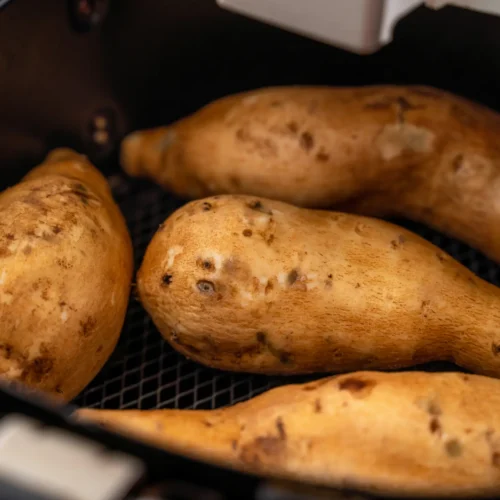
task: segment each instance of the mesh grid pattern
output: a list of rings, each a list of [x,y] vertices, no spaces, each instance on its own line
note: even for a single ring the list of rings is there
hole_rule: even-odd
[[[207,368],[188,360],[173,350],[161,336],[139,303],[132,297],[130,302],[124,327],[117,349],[102,371],[75,401],[76,405],[103,408],[138,408],[142,409],[163,408],[216,408],[248,399],[274,386],[304,380],[310,377],[297,378],[227,373]],[[109,179],[115,196],[126,218],[134,245],[135,268],[138,268],[148,244],[160,224],[173,211],[183,203],[151,183],[131,181],[121,176],[115,176]],[[426,227],[407,221],[397,221],[402,225],[428,239],[468,267],[482,278],[495,284],[500,285],[499,267],[465,244],[446,237]]]

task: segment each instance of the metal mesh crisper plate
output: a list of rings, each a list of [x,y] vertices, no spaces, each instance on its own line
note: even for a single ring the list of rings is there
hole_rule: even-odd
[[[103,370],[77,399],[75,403],[81,406],[109,408],[211,408],[220,407],[250,398],[272,387],[298,380],[287,377],[267,377],[259,375],[236,374],[209,369],[188,360],[175,352],[161,336],[138,302],[132,297],[118,348]],[[121,175],[110,178],[114,194],[126,218],[134,245],[136,270],[142,260],[146,247],[160,224],[173,211],[182,205],[180,201],[151,183],[127,179]],[[500,285],[499,267],[466,245],[451,239],[418,224],[404,222],[403,225],[423,236],[449,253],[481,277],[495,284]]]

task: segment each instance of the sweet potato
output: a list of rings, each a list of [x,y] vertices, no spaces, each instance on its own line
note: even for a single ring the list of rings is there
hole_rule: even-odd
[[[403,216],[432,226],[477,248],[500,263],[500,206],[498,193],[500,188],[500,150],[497,137],[500,133],[500,117],[492,111],[441,90],[420,87],[376,86],[356,88],[289,87],[262,89],[217,100],[194,114],[168,127],[133,133],[122,144],[122,165],[130,175],[149,177],[180,195],[190,198],[226,193],[258,195],[312,208],[332,208],[374,216]]]
[[[18,184],[0,194],[0,376],[4,381],[19,382],[28,388],[34,388],[67,401],[82,390],[98,372],[110,355],[118,339],[124,319],[129,296],[132,271],[132,247],[124,219],[114,201],[105,178],[83,157],[70,150],[60,149],[51,153],[42,164],[33,170]]]
[[[500,491],[500,381],[480,376],[451,373],[406,372],[402,373],[360,372],[328,378],[303,385],[290,385],[275,389],[246,402],[218,410],[148,410],[79,410],[78,417],[102,423],[111,428],[173,451],[244,470],[333,486],[351,487],[377,493],[396,495],[450,496],[468,498],[499,495]]]
[[[500,376],[500,290],[481,279],[430,243],[410,232],[387,222],[362,216],[298,208],[281,202],[241,195],[223,195],[191,202],[170,216],[152,239],[136,278],[140,299],[159,330],[174,348],[200,363],[221,369],[248,372],[290,374],[314,372],[341,372],[362,369],[394,369],[436,360],[448,360],[477,373]]]

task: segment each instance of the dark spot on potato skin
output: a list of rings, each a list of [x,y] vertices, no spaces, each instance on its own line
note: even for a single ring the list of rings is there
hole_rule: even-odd
[[[252,230],[248,229],[244,229],[242,235],[243,233],[243,236],[247,237],[251,237],[253,233]]]
[[[91,335],[97,324],[97,320],[93,317],[92,316],[88,316],[85,320],[86,321],[80,321],[80,334],[84,337],[88,337]]]
[[[206,259],[198,258],[196,262],[197,266],[204,270],[212,272],[213,271],[215,271],[215,265],[213,259]]]
[[[457,173],[462,169],[463,165],[464,156],[463,154],[459,154],[455,156],[452,162],[453,172],[456,173]]]
[[[287,364],[292,362],[291,356],[288,352],[282,351],[277,348],[269,341],[268,336],[265,332],[259,331],[256,335],[257,342],[261,344],[266,347],[269,351],[271,355],[275,356],[283,364]]]
[[[213,423],[209,422],[211,421],[204,420],[203,423],[205,426],[211,428],[209,427],[213,427]]]
[[[289,286],[292,286],[297,280],[299,276],[298,271],[295,269],[291,271],[290,272],[287,277],[287,282]]]
[[[28,383],[40,383],[46,375],[48,375],[52,370],[54,363],[52,358],[48,356],[38,356],[30,362],[27,362],[21,374],[21,381]]]
[[[54,233],[55,234],[59,234],[62,230],[62,229],[59,225],[55,225],[52,229],[52,230]]]
[[[316,399],[314,405],[314,409],[315,413],[321,413],[322,411],[322,407],[320,399]]]
[[[15,238],[13,233],[7,233],[6,235],[6,239],[10,240],[11,241],[15,239]]]
[[[427,411],[430,415],[435,416],[439,416],[443,413],[440,407],[436,402],[431,400],[427,404]]]
[[[203,202],[202,206],[202,210],[205,211],[210,211],[212,208],[212,204],[208,202]]]
[[[13,350],[13,346],[9,344],[0,344],[0,353],[4,352],[3,353],[3,357],[8,360],[11,358]]]
[[[463,451],[463,448],[460,442],[456,439],[451,439],[445,443],[445,449],[448,455],[453,458],[457,457],[461,455]]]
[[[63,391],[60,385],[56,385],[55,388],[55,392],[59,394],[62,394],[63,392]]]
[[[28,245],[23,248],[23,253],[24,255],[28,255],[32,253],[32,247],[29,245]]]
[[[440,433],[441,431],[441,425],[438,418],[432,418],[429,424],[429,428],[431,433]]]
[[[69,193],[75,194],[85,206],[89,204],[90,196],[86,188],[83,184],[79,183],[77,183],[72,186],[72,188]]]
[[[364,397],[368,395],[376,384],[374,381],[370,380],[362,379],[354,377],[348,377],[339,381],[338,388],[341,391],[347,391],[353,395],[359,397]]]
[[[265,291],[264,289],[265,295],[268,295],[274,288],[274,286],[272,282],[270,281],[268,281],[265,287]]]
[[[500,468],[500,452],[493,452],[491,460],[492,466],[499,468]]]
[[[267,336],[265,332],[258,331],[256,335],[256,338],[259,343],[264,343],[264,345],[267,341]]]
[[[260,200],[254,200],[256,201],[249,202],[247,206],[251,209],[268,215],[272,215],[272,211],[271,209],[267,209]]]
[[[164,274],[162,277],[161,282],[162,280],[162,286],[167,286],[171,284],[172,282],[172,278],[173,278],[172,274]]]
[[[102,345],[101,345],[97,348],[96,353],[98,353],[102,352],[104,346]]]
[[[203,294],[208,295],[213,295],[215,292],[215,286],[213,282],[205,280],[201,280],[197,282],[197,287],[199,291]]]
[[[500,355],[500,345],[495,343],[492,343],[492,353],[496,356]]]
[[[330,158],[330,157],[326,152],[322,151],[321,151],[317,153],[316,157],[317,161],[322,162],[327,162]]]
[[[295,134],[298,132],[298,127],[297,123],[292,121],[287,124],[287,129],[291,132]]]
[[[439,252],[438,253],[437,251],[436,256],[441,263],[445,262],[446,261],[446,257],[443,253]]]
[[[360,283],[356,283],[355,288],[357,289],[361,287]]]
[[[300,139],[300,145],[304,150],[308,152],[312,150],[314,146],[314,138],[310,133],[306,131],[301,134]]]
[[[1,247],[0,250],[0,257],[6,257],[12,254],[13,253],[9,251],[8,248],[4,247]]]
[[[281,417],[278,417],[276,420],[276,426],[278,433],[279,438],[283,440],[286,440],[287,437],[284,423]]]

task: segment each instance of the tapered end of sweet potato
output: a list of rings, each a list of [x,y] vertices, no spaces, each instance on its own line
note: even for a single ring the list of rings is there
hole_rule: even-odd
[[[155,173],[161,168],[161,162],[163,153],[167,147],[171,144],[173,133],[168,127],[161,127],[159,128],[134,132],[125,137],[121,144],[120,157],[120,162],[125,172],[132,177],[142,177],[140,176],[154,177]]]

